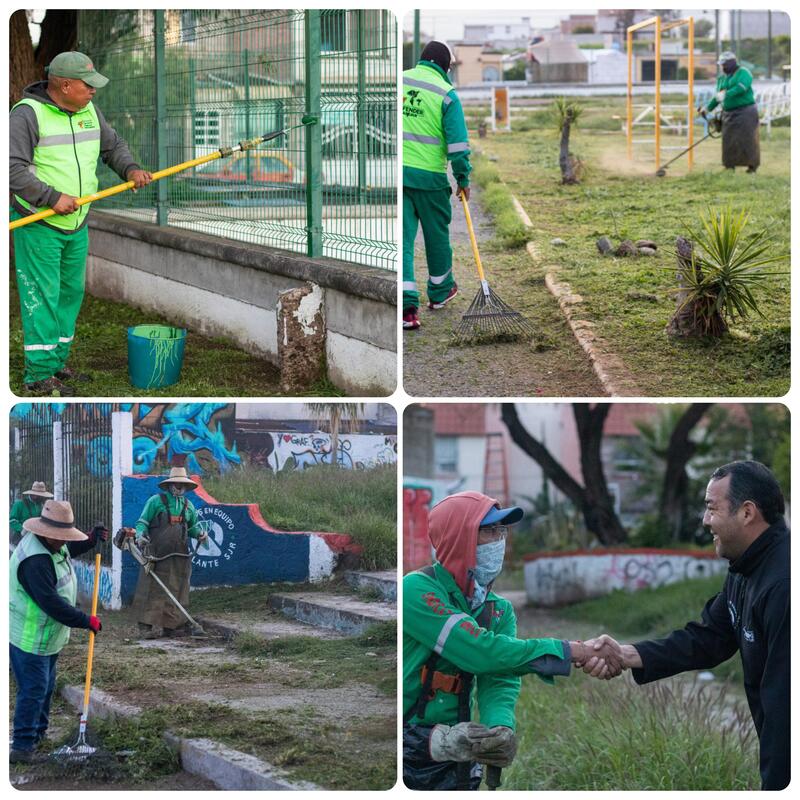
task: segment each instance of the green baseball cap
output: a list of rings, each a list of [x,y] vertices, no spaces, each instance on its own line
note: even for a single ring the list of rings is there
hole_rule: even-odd
[[[90,58],[82,53],[74,51],[60,53],[52,60],[48,68],[48,74],[59,77],[80,79],[90,86],[98,89],[103,87],[109,82],[108,78],[96,71]]]

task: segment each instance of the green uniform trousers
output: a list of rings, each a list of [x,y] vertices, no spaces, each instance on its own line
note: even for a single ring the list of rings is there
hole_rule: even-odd
[[[63,368],[67,361],[74,336],[76,323],[84,295],[86,264],[89,244],[88,225],[77,233],[65,234],[40,224],[35,223],[13,230],[16,274],[20,300],[25,360],[24,382],[29,383],[47,379]],[[20,216],[12,213],[12,219]]]
[[[445,299],[455,283],[452,273],[452,250],[449,237],[449,227],[452,216],[450,188],[423,190],[403,187],[403,309],[419,307],[419,294],[417,290],[414,272],[414,245],[418,228],[421,222],[428,270],[427,293],[431,302],[438,302]]]

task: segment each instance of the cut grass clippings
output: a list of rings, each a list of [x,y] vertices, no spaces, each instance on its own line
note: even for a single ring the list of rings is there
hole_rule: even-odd
[[[670,167],[665,178],[656,178],[651,155],[628,163],[624,137],[618,130],[624,111],[623,99],[591,100],[571,138],[571,149],[583,165],[580,185],[561,186],[558,162],[558,133],[541,110],[525,116],[512,132],[488,136],[479,146],[533,221],[532,239],[541,255],[541,266],[551,266],[581,299],[580,316],[590,322],[609,350],[621,358],[644,393],[653,396],[782,396],[789,389],[789,275],[776,275],[756,295],[763,315],[735,325],[721,340],[673,340],[664,329],[675,309],[674,255],[670,253],[677,235],[685,234],[685,225],[696,225],[700,211],[729,206],[750,211],[753,230],[767,226],[776,237],[772,254],[790,252],[789,159],[790,128],[778,128],[762,138],[762,166],[756,175],[725,171],[720,164],[720,142],[711,140],[696,148],[695,168],[688,174],[685,158]],[[659,245],[656,256],[628,258],[601,257],[595,241],[605,234],[617,245],[621,239],[653,239]],[[519,283],[518,302],[523,306],[531,290]],[[617,131],[603,129],[601,122],[616,116]],[[549,243],[556,236],[568,242],[565,248]]]
[[[74,384],[74,388],[84,397],[211,397],[264,396],[281,395],[277,368],[264,359],[248,354],[226,339],[209,337],[190,331],[187,335],[184,360],[180,381],[168,387],[144,389],[133,387],[128,376],[127,328],[142,324],[170,325],[175,323],[152,312],[145,312],[127,305],[96,298],[87,293],[79,315],[69,364],[73,369],[90,377],[89,381]],[[23,342],[16,280],[12,270],[9,289],[10,299],[9,341],[10,355],[10,383],[12,391],[19,396],[25,396],[23,381]],[[344,396],[342,391],[326,380],[308,388],[307,396]]]
[[[396,469],[394,465],[384,465],[365,470],[353,470],[321,465],[300,470],[284,471],[276,473],[255,467],[232,471],[220,477],[206,477],[203,488],[222,503],[258,503],[265,520],[274,527],[283,530],[299,530],[346,533],[363,547],[361,569],[396,569]]]

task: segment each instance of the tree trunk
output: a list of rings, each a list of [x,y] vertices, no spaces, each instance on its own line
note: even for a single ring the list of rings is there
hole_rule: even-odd
[[[693,245],[691,241],[679,236],[676,240],[676,248],[678,264],[677,279],[680,288],[676,300],[676,310],[667,326],[667,332],[670,336],[686,338],[693,337],[720,337],[728,330],[724,320],[713,304],[713,298],[690,298],[689,284],[685,276],[693,270],[697,279],[702,279],[701,267],[693,259]]]
[[[43,77],[45,73],[44,70],[56,55],[63,52],[74,50],[77,45],[77,10],[55,10],[49,9],[46,14],[41,25],[41,35],[36,51],[36,63]],[[88,53],[89,58],[93,57],[92,53]]]
[[[671,434],[665,457],[665,470],[659,502],[659,514],[668,524],[673,540],[679,540],[687,525],[689,476],[685,468],[696,451],[696,445],[689,437],[693,429],[713,404],[709,403],[694,403],[685,411],[676,424]]]
[[[565,115],[561,131],[559,163],[562,176],[562,184],[577,184],[578,180],[574,172],[572,156],[569,151],[569,141],[571,129],[572,117],[571,112],[567,111]]]
[[[28,26],[28,19],[26,10],[17,10],[10,17],[9,59],[10,75],[9,86],[9,108],[22,98],[23,90],[26,86],[35,81],[41,75],[37,71],[32,42]]]
[[[555,459],[543,444],[530,435],[520,421],[514,404],[505,403],[502,407],[502,418],[513,441],[525,452],[538,463],[545,475],[582,513],[586,526],[603,544],[611,545],[627,541],[627,533],[616,514],[605,480],[600,449],[604,422],[610,408],[610,404],[599,404],[592,408],[585,404],[573,404],[573,411],[578,429],[581,451],[581,463],[585,487],[581,486]]]

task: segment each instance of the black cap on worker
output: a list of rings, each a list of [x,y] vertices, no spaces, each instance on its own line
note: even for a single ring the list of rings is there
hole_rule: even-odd
[[[431,61],[448,73],[451,63],[451,52],[445,43],[433,40],[426,44],[420,56],[421,60]]]

